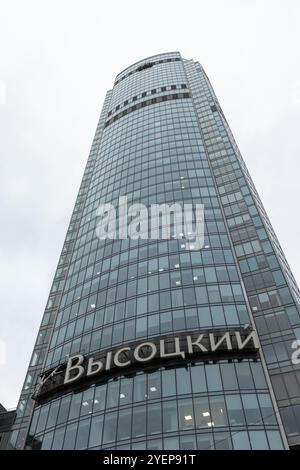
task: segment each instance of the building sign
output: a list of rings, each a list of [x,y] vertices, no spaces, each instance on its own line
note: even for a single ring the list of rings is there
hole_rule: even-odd
[[[196,359],[215,360],[219,357],[241,355],[245,357],[258,351],[259,344],[256,332],[248,326],[239,330],[222,330],[200,331],[187,334],[174,335],[127,345],[109,350],[100,351],[92,356],[86,356],[82,354],[77,354],[70,357],[63,363],[41,374],[40,379],[33,396],[36,401],[40,401],[53,394],[62,391],[66,392],[71,390],[80,383],[94,382],[106,377],[107,378],[118,373],[122,373],[126,369],[139,368],[149,364],[157,365],[171,361],[175,362]]]

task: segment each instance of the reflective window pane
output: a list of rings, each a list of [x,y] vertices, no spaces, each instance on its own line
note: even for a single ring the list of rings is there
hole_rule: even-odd
[[[90,419],[86,419],[84,420],[79,422],[77,436],[75,448],[79,450],[86,449],[88,444],[89,434],[90,423]]]
[[[78,423],[73,423],[75,424],[68,425],[66,429],[65,440],[64,439],[63,449],[66,450],[71,450],[75,448],[75,444],[77,429]]]
[[[177,402],[175,401],[168,401],[164,403],[163,404],[163,432],[175,431],[178,429],[177,412]]]
[[[103,444],[106,444],[115,441],[116,437],[117,419],[117,413],[115,412],[113,413],[107,413],[105,416],[103,436]]]
[[[117,430],[117,440],[120,440],[129,438],[131,434],[131,420],[132,414],[131,409],[125,410],[127,409],[123,410],[120,410],[119,413],[118,423]]]
[[[103,421],[103,415],[99,416],[97,416],[91,419],[91,427],[89,441],[89,447],[101,446],[102,437]]]

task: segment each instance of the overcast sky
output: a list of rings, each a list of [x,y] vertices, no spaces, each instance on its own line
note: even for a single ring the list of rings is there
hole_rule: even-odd
[[[1,0],[0,5],[0,197],[1,220],[0,241],[0,402],[9,407],[16,406],[48,294],[106,90],[112,87],[115,75],[132,63],[154,54],[179,50],[184,58],[197,60],[202,63],[210,79],[296,278],[300,281],[299,227],[300,83],[300,31],[299,26],[300,0],[197,0],[105,1]]]

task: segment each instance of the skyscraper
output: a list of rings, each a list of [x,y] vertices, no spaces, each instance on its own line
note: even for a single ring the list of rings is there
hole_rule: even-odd
[[[6,410],[0,402],[0,450],[13,450],[12,446],[10,444],[10,435],[11,427],[14,421],[15,415],[15,410]]]
[[[300,337],[299,291],[207,76],[200,63],[183,59],[177,51],[157,55],[137,62],[117,75],[113,88],[107,93],[86,167],[18,405],[11,443],[15,448],[42,449],[280,449],[300,446],[300,367],[292,357]],[[115,215],[119,216],[126,206],[131,206],[131,221],[142,212],[141,207],[178,204],[185,208],[203,204],[204,239],[200,247],[190,242],[190,232],[178,232],[175,217],[169,218],[172,235],[167,231],[167,236],[150,236],[144,226],[150,212],[135,225],[135,236],[114,220],[104,204],[116,208]],[[106,238],[99,231],[99,221],[108,212]],[[161,217],[158,224],[159,235],[166,219]]]

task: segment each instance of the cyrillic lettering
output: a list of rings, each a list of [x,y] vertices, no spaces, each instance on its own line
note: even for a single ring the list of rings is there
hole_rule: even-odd
[[[252,340],[254,348],[257,349],[259,349],[259,345],[256,333],[257,332],[253,331],[244,339],[244,341],[241,340],[241,333],[237,331],[235,332],[238,348],[238,349],[242,349]]]
[[[223,342],[225,341],[228,350],[232,350],[232,347],[231,340],[229,332],[227,332],[221,337],[217,343],[215,341],[215,337],[213,333],[209,333],[209,337],[210,341],[211,351],[216,351]]]
[[[64,384],[73,382],[77,380],[82,376],[84,372],[84,368],[81,364],[83,363],[84,357],[84,356],[79,354],[73,356],[68,359],[65,375],[64,382]],[[70,377],[70,373],[76,369],[78,370],[77,374],[76,374],[72,377]],[[74,360],[78,361],[74,364],[73,365]]]
[[[176,337],[175,339],[174,337],[175,351],[173,352],[165,352],[165,344],[164,340],[160,340],[160,356],[163,358],[169,357],[180,356],[184,359],[185,357],[185,352],[180,350],[180,341],[178,337]]]
[[[154,343],[150,342],[141,343],[141,344],[135,348],[134,353],[134,358],[139,362],[145,362],[149,361],[154,358],[157,352],[157,349]],[[149,356],[143,357],[140,356],[140,350],[146,346],[149,347],[151,350],[151,352]]]
[[[105,366],[105,370],[110,370],[111,367],[112,353],[110,350],[107,354],[106,359]]]
[[[207,352],[207,348],[201,344],[201,342],[204,336],[204,334],[200,334],[196,341],[192,341],[192,340],[191,336],[187,336],[187,341],[188,351],[191,355],[194,351],[194,347],[192,346],[196,346],[203,352]]]
[[[130,349],[129,347],[125,347],[120,349],[115,353],[114,358],[114,364],[118,367],[125,367],[131,364],[131,360],[126,361],[122,362],[119,359],[120,354],[125,351],[130,351]]]
[[[85,375],[89,376],[94,375],[100,372],[103,368],[103,363],[100,361],[95,361],[94,358],[90,358],[88,362],[87,370],[87,374]]]

